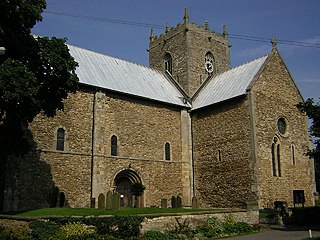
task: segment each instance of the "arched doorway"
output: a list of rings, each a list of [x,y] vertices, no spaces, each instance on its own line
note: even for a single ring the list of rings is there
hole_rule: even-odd
[[[117,174],[114,180],[114,185],[116,186],[116,190],[121,196],[120,206],[123,207],[128,207],[133,206],[134,203],[132,194],[131,193],[131,184],[137,182],[141,183],[141,179],[138,174],[134,171],[130,169],[127,169],[122,171]]]

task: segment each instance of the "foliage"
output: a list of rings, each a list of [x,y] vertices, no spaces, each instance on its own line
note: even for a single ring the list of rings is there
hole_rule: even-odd
[[[314,104],[314,100],[309,98],[304,102],[298,104],[297,106],[300,111],[306,113],[306,114],[311,121],[311,125],[309,129],[310,133],[314,138],[314,145],[315,145],[314,149],[310,149],[307,153],[308,156],[314,158],[315,166],[316,183],[318,193],[320,190],[320,138],[320,102]]]
[[[257,232],[261,229],[259,225],[255,226],[250,226],[249,224],[242,222],[235,222],[232,216],[230,215],[226,217],[224,222],[221,221],[216,218],[212,217],[213,218],[208,218],[206,222],[205,223],[198,226],[195,231],[196,234],[202,236],[209,238],[213,238],[229,236],[236,235],[247,234],[255,232]]]
[[[168,238],[166,233],[164,233],[157,231],[148,231],[144,233],[144,239],[147,240],[167,240]]]
[[[0,55],[0,210],[2,210],[3,203],[6,163],[8,159],[8,155],[15,154],[17,155],[26,153],[32,146],[32,141],[28,140],[31,135],[26,136],[28,124],[32,121],[37,114],[43,113],[49,116],[54,116],[57,109],[63,109],[63,101],[70,92],[76,92],[78,80],[75,70],[78,65],[70,54],[67,46],[65,45],[66,39],[51,38],[43,37],[36,37],[31,34],[31,30],[37,22],[42,20],[41,12],[46,8],[46,4],[45,0],[34,0],[30,1],[22,0],[14,1],[0,1],[0,47],[5,47],[6,51],[5,55]]]
[[[3,240],[17,240],[15,239],[24,240],[31,240],[32,238],[29,232],[23,231],[14,231],[10,229],[9,230],[4,228],[1,225],[0,228],[0,239]]]
[[[140,232],[140,226],[143,219],[142,217],[134,216],[114,216],[116,217],[111,217],[97,218],[99,217],[91,218],[85,218],[80,221],[87,225],[92,225],[97,227],[97,233],[101,235],[109,235],[113,236],[117,238],[124,239],[138,236]]]
[[[223,223],[216,218],[215,217],[211,217],[210,219],[209,217],[205,223],[198,226],[197,227],[195,231],[195,233],[199,233],[206,237],[210,238],[214,237],[218,237],[223,236]]]
[[[82,224],[79,222],[75,223],[68,223],[60,228],[62,235],[69,239],[70,238],[74,239],[82,235],[90,236],[91,235],[95,233],[95,228],[91,228],[86,225]]]
[[[145,189],[145,187],[142,183],[136,182],[132,184],[131,185],[131,194],[137,197],[138,196],[142,196]]]
[[[59,232],[59,225],[56,224],[56,223],[49,221],[45,221],[37,220],[32,222],[31,222],[29,226],[31,230],[31,233],[33,238],[39,240],[52,240],[56,239]]]
[[[176,222],[176,224],[172,227],[168,229],[168,232],[174,234],[183,234],[187,236],[190,236],[192,232],[192,231],[189,219],[187,218],[180,222],[178,218],[175,218]]]

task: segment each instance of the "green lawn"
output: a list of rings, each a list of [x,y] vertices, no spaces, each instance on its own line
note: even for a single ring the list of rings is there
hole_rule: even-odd
[[[24,217],[37,217],[60,216],[67,216],[65,217],[74,216],[95,216],[108,215],[121,216],[128,215],[149,214],[177,213],[208,212],[213,211],[218,212],[223,210],[219,209],[210,209],[212,210],[204,209],[193,209],[163,208],[121,208],[115,211],[111,210],[105,210],[86,208],[44,208],[40,209],[17,213],[15,213],[9,215]]]

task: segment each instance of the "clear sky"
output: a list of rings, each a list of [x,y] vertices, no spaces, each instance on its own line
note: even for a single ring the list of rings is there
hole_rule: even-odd
[[[140,64],[148,67],[148,48],[150,31],[153,27],[156,35],[164,33],[166,24],[173,26],[183,21],[183,13],[185,6],[189,11],[190,21],[202,26],[207,19],[211,30],[221,33],[225,23],[229,34],[231,61],[233,67],[270,53],[272,47],[269,39],[275,37],[278,41],[278,48],[291,74],[298,86],[304,98],[314,97],[317,102],[320,96],[320,0],[172,0],[47,0],[47,8],[43,14],[43,21],[37,24],[33,30],[35,35],[67,38],[70,44]],[[298,46],[303,42],[312,43],[307,47]],[[244,40],[245,36],[249,36],[249,40]],[[284,42],[284,40],[293,42]]]

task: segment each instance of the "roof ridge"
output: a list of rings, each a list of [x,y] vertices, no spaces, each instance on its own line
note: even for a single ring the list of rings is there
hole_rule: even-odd
[[[124,59],[122,59],[118,57],[116,57],[103,53],[92,50],[82,47],[76,46],[72,44],[67,43],[67,44],[65,45],[70,46],[80,49],[91,52],[97,54],[107,57],[112,58],[116,60],[122,61],[127,63],[135,65],[141,67],[153,70],[154,71],[156,70],[149,67],[145,66],[141,64],[135,63],[135,62]]]
[[[260,57],[258,57],[249,61],[233,67],[230,69],[224,72],[227,72],[231,70],[235,69],[248,64],[261,59],[266,57],[270,55],[270,53],[268,54],[266,54]],[[224,73],[223,71],[221,74]]]

